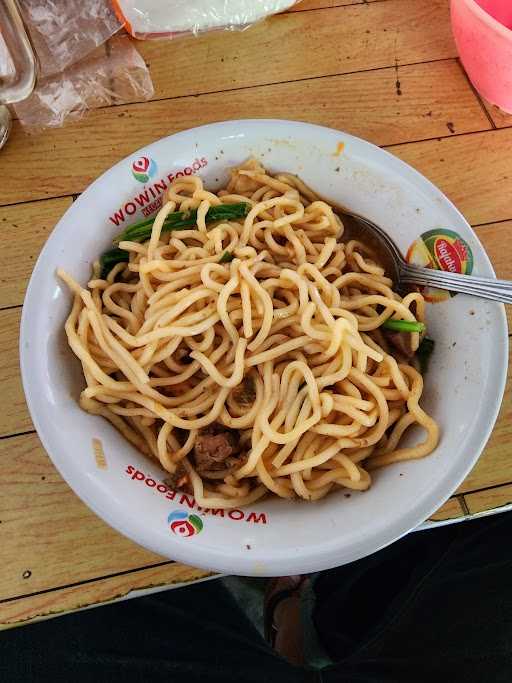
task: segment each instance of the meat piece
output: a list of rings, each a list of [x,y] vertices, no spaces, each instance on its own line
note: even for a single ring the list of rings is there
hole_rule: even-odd
[[[162,481],[173,490],[189,490],[189,479],[188,474],[183,464],[179,463],[174,473],[168,473],[167,477]]]
[[[239,454],[228,457],[223,465],[223,469],[215,470],[201,470],[200,475],[205,479],[213,480],[213,481],[226,479],[225,477],[241,467],[247,462],[248,456],[244,453],[239,453]]]
[[[226,461],[226,465],[231,469],[237,469],[241,467],[246,463],[248,459],[248,454],[241,452],[236,455],[229,457]]]
[[[240,452],[239,439],[239,433],[235,430],[231,430],[217,423],[215,423],[200,431],[196,438],[193,456],[194,462],[198,473],[225,470],[231,466],[227,461]]]
[[[384,329],[382,331],[387,342],[391,345],[406,359],[412,358],[414,354],[411,344],[411,333],[407,332],[400,332]]]
[[[187,365],[192,363],[193,361],[189,354],[190,352],[185,349],[178,349],[176,352],[176,357],[179,363]]]
[[[244,406],[253,404],[256,397],[256,392],[255,383],[253,377],[248,376],[243,379],[240,385],[235,388],[233,392],[233,396],[236,402],[240,405],[244,405]]]

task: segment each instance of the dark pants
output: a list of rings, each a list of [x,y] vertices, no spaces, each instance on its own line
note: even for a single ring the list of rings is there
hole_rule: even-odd
[[[0,680],[5,683],[58,682],[173,682],[263,683],[363,681],[369,682],[496,683],[512,681],[512,514],[503,515],[424,532],[415,533],[368,558],[318,575],[314,585],[316,601],[312,616],[318,638],[336,664],[317,672],[295,668],[273,653],[220,582],[215,581],[73,614],[0,633]]]

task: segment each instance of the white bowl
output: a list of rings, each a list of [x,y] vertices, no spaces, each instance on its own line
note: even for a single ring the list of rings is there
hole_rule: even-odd
[[[494,272],[484,249],[463,217],[439,190],[417,172],[387,152],[342,132],[304,123],[268,120],[244,120],[213,124],[179,133],[151,144],[118,163],[92,184],[67,211],[46,243],[32,275],[23,310],[20,348],[23,382],[30,411],[39,436],[58,470],[78,495],[104,520],[134,541],[163,556],[208,569],[247,575],[287,575],[325,569],[361,558],[394,541],[420,524],[450,496],[474,465],[488,439],[498,413],[506,380],[508,337],[503,305],[460,295],[428,307],[429,334],[437,343],[427,376],[423,404],[441,426],[441,442],[433,454],[421,460],[392,465],[374,473],[374,484],[366,493],[333,493],[317,503],[292,502],[269,498],[246,509],[214,514],[198,510],[191,496],[171,493],[162,482],[165,472],[126,442],[107,421],[83,412],[76,403],[83,384],[80,366],[67,346],[63,325],[71,304],[70,295],[54,275],[60,265],[83,284],[88,280],[91,262],[111,243],[112,236],[142,215],[140,205],[158,195],[155,183],[171,174],[199,172],[209,187],[218,188],[227,180],[227,169],[253,154],[271,169],[296,173],[321,194],[373,220],[390,233],[404,253],[417,236],[431,229],[448,228],[459,233],[472,251],[475,273],[493,278]],[[108,468],[98,468],[91,440],[101,439]]]

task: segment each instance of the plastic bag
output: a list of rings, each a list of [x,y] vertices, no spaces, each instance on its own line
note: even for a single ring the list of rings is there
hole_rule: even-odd
[[[87,0],[87,2],[78,2],[74,0],[21,0],[20,9],[40,64],[40,76],[44,77],[60,72],[79,61],[108,39],[120,29],[120,23],[107,0]]]
[[[111,0],[119,20],[130,34],[137,38],[171,38],[186,34],[196,34],[200,32],[218,29],[226,29],[230,30],[243,28],[269,15],[283,11],[296,4],[296,0]]]
[[[113,38],[106,46],[99,47],[86,58],[59,74],[38,80],[36,88],[30,97],[12,107],[23,126],[36,130],[46,127],[61,126],[66,118],[80,119],[86,110],[125,102],[147,100],[154,94],[153,85],[146,64],[132,44],[129,37],[125,35]]]
[[[241,29],[271,14],[283,11],[296,4],[296,0],[89,0],[83,3],[72,0],[20,0],[21,9],[40,65],[39,76],[35,90],[30,97],[12,107],[23,126],[33,130],[62,125],[67,118],[80,118],[87,109],[149,99],[153,94],[153,85],[146,65],[126,36],[110,37],[123,26],[137,38],[171,37],[221,29]],[[8,62],[4,60],[8,71]]]

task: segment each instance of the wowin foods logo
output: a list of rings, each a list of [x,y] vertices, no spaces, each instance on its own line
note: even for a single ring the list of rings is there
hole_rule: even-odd
[[[135,179],[142,183],[146,183],[151,178],[154,176],[157,170],[157,166],[156,162],[152,159],[143,155],[132,163],[132,173]]]
[[[176,535],[184,538],[196,535],[202,531],[203,527],[203,522],[200,517],[182,510],[174,510],[169,515],[167,520],[171,530]]]

